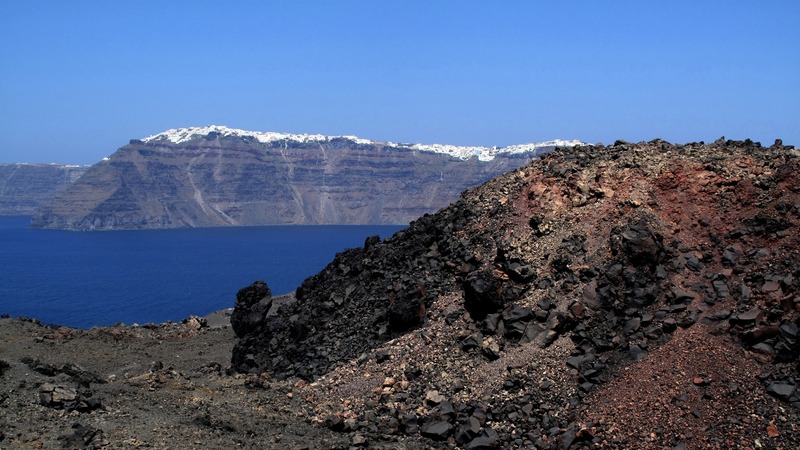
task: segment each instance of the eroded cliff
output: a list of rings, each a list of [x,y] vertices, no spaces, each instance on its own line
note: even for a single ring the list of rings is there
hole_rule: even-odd
[[[54,197],[86,172],[90,166],[44,164],[0,164],[0,215],[31,215],[45,204],[51,201]]]
[[[496,149],[409,145],[377,142],[357,138],[256,133],[217,127],[208,127],[201,129],[180,129],[141,140],[135,140],[89,170],[80,181],[71,186],[33,217],[33,227],[95,230],[285,224],[404,224],[425,213],[434,212],[456,200],[461,191],[521,165],[552,146],[533,146],[500,153]]]

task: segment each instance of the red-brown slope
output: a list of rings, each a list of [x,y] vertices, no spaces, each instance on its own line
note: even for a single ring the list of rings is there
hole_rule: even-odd
[[[341,253],[327,269],[303,283],[296,303],[284,307],[276,317],[237,329],[241,339],[233,351],[236,369],[309,379],[308,396],[328,400],[315,406],[319,418],[335,429],[376,435],[423,436],[442,446],[525,448],[669,448],[792,447],[798,445],[798,311],[800,284],[800,196],[798,152],[794,148],[723,140],[710,144],[673,145],[662,141],[558,150],[529,165],[469,191],[452,207],[416,221],[409,229],[384,242],[368,241],[364,248]],[[242,297],[239,313],[262,311]]]

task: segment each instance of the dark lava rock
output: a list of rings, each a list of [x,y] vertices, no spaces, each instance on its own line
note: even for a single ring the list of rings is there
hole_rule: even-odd
[[[504,306],[503,289],[502,283],[494,275],[491,270],[476,271],[470,275],[464,284],[464,306],[474,320],[482,320],[489,314],[499,311]]]
[[[392,330],[398,332],[406,331],[417,327],[423,323],[425,318],[425,303],[419,291],[396,296],[389,304],[388,313],[389,324]]]
[[[516,307],[511,309],[504,315],[504,319],[509,322],[524,321],[528,321],[532,319],[533,315],[532,311],[528,308],[520,307]]]
[[[641,318],[632,318],[625,322],[623,328],[623,333],[628,334],[635,332],[640,329],[641,323]]]
[[[776,165],[800,168],[795,155],[771,153],[752,144],[676,145],[658,142],[560,151],[463,194],[461,201],[435,214],[423,216],[388,240],[370,239],[363,248],[344,250],[321,272],[305,280],[297,292],[297,301],[280,308],[277,316],[270,315],[237,342],[231,364],[236,371],[267,372],[274,377],[312,380],[357,361],[363,370],[383,372],[394,378],[404,372],[407,388],[378,389],[365,394],[366,413],[351,425],[377,446],[381,435],[406,434],[395,438],[437,440],[424,445],[475,448],[577,447],[595,435],[565,421],[571,409],[592,398],[587,392],[605,393],[603,385],[624,372],[624,368],[672,339],[685,340],[705,331],[738,344],[719,349],[721,353],[743,348],[765,354],[748,354],[761,366],[771,394],[793,404],[796,395],[798,341],[796,292],[800,291],[795,204],[800,204],[800,185],[789,175],[775,188]],[[465,380],[465,371],[489,368],[491,373],[507,371],[478,390],[435,378],[443,370]],[[635,442],[605,440],[603,425],[597,428],[597,440],[585,447],[635,448]],[[675,445],[683,431],[664,423],[663,446]],[[714,384],[702,387],[710,401],[739,401],[743,396],[720,397]],[[537,358],[537,352],[558,340],[560,359]],[[665,361],[643,360],[644,365],[684,362],[685,355],[661,354]],[[378,367],[370,365],[370,354],[378,362],[382,351],[393,356]],[[435,390],[452,400],[452,407],[440,398],[426,399],[426,393]],[[682,333],[702,318],[709,326]],[[769,211],[768,216],[751,217],[755,209]],[[713,428],[707,432],[715,439],[723,432]],[[652,411],[653,405],[640,404],[643,410]],[[749,356],[741,351],[730,359]],[[637,182],[634,194],[626,187]],[[563,353],[561,344],[574,347]]]
[[[489,427],[485,432],[483,436],[477,437],[470,442],[466,447],[467,449],[474,450],[486,450],[491,449],[498,448],[500,443],[498,433]]]
[[[723,320],[727,319],[731,314],[731,311],[726,309],[722,309],[706,316],[707,319],[716,321]]]
[[[330,415],[324,420],[324,425],[332,431],[341,432],[345,431],[345,422],[343,418],[339,416],[335,415]]]
[[[732,315],[729,319],[730,322],[735,325],[745,325],[754,324],[759,317],[763,314],[759,307],[755,307],[743,313]]]
[[[645,221],[640,221],[620,231],[619,237],[621,237],[621,249],[628,257],[633,264],[654,264],[659,261],[663,253],[663,248],[658,237],[651,231],[649,224]],[[612,242],[612,249],[614,249],[616,243]]]
[[[64,448],[73,449],[99,449],[107,446],[111,443],[105,438],[102,430],[77,423],[73,425],[73,433],[58,437]]]
[[[638,345],[635,345],[635,344],[630,346],[629,351],[629,355],[632,360],[636,361],[643,358],[647,353],[647,351]]]
[[[256,332],[262,324],[272,304],[271,291],[264,281],[259,280],[247,287],[243,288],[237,292],[235,306],[230,318],[231,326],[238,337],[242,337],[249,333]]]
[[[796,389],[796,385],[792,383],[784,381],[776,381],[768,384],[766,389],[768,393],[784,401],[789,401]]]
[[[446,421],[436,421],[438,422],[433,422],[422,427],[421,434],[426,437],[430,438],[434,440],[441,441],[447,440],[452,430],[452,426]]]

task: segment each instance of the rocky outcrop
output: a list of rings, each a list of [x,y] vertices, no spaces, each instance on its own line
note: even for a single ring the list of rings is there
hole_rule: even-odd
[[[461,191],[524,164],[531,158],[554,147],[546,145],[519,146],[505,149],[428,146],[376,142],[357,138],[248,132],[220,127],[173,130],[142,140],[131,141],[106,160],[92,167],[81,180],[70,187],[35,215],[32,222],[33,227],[93,230],[286,224],[405,224],[422,214],[436,211],[456,200]]]
[[[0,215],[31,215],[45,204],[49,202],[59,193],[79,178],[88,170],[89,166],[85,166],[46,164],[0,164]]]
[[[471,448],[668,448],[796,447],[800,442],[800,341],[800,178],[800,153],[792,147],[720,139],[712,144],[674,145],[660,140],[558,150],[465,193],[457,203],[433,215],[425,215],[384,242],[368,238],[363,247],[342,252],[320,273],[306,280],[296,293],[296,299],[248,326],[233,350],[232,367],[239,371],[297,381],[295,395],[315,399],[316,420],[335,431],[354,433],[353,442],[419,435],[433,446]],[[245,317],[266,296],[240,296]],[[264,291],[257,285],[244,292]]]

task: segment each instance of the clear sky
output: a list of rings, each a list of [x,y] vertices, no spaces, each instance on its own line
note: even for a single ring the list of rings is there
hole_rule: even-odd
[[[386,1],[199,1],[70,1],[4,0],[0,6],[0,162],[94,163],[134,138],[140,138],[172,128],[215,124],[250,130],[345,135],[402,142],[500,146],[559,138],[608,143],[618,139],[637,141],[661,138],[674,142],[711,141],[721,136],[772,143],[775,138],[800,147],[800,1]]]

